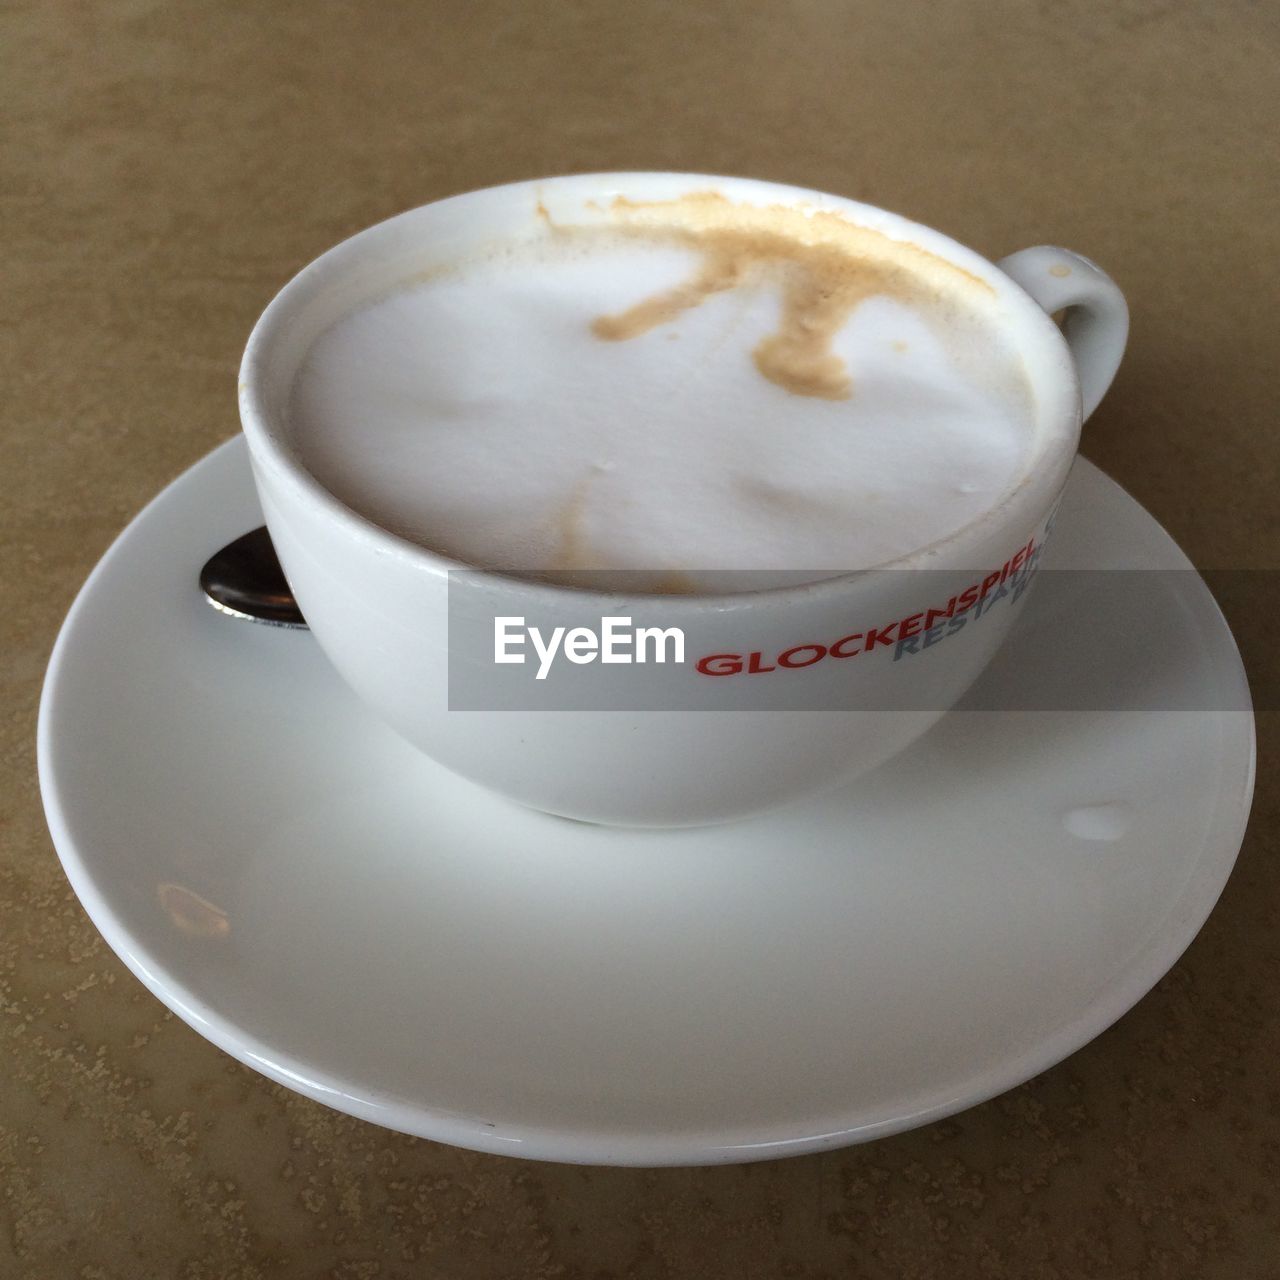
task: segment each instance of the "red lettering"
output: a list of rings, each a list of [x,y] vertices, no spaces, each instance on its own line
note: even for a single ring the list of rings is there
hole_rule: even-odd
[[[872,628],[866,634],[865,651],[870,651],[878,645],[891,645],[894,641],[893,633],[899,624],[895,622],[881,628]]]
[[[696,662],[696,670],[702,674],[712,676],[723,676],[739,674],[742,670],[742,659],[740,655],[734,654],[717,654],[705,656]]]
[[[791,669],[806,667],[821,660],[827,653],[827,648],[822,645],[815,645],[811,644],[793,647],[779,655],[777,660],[779,665]],[[796,655],[806,652],[813,655],[802,660],[797,660]]]
[[[854,633],[843,637],[832,644],[829,649],[829,655],[838,658],[844,658],[854,656],[861,651],[855,643],[863,639],[862,633]]]
[[[957,606],[958,597],[953,596],[949,601],[946,610],[929,609],[926,613],[924,629],[928,630],[932,628],[936,620],[953,617]]]
[[[926,648],[935,643],[941,636],[932,634],[939,620],[948,620],[947,634],[959,630],[965,623],[964,615],[978,602],[985,600],[992,590],[1028,563],[1036,549],[1036,538],[1032,538],[1000,567],[949,600],[944,608],[930,608],[881,627],[871,628],[865,633],[851,633],[836,640],[829,647],[819,644],[797,645],[779,654],[774,665],[766,665],[761,650],[744,656],[739,654],[711,654],[698,660],[694,667],[701,674],[713,676],[771,673],[779,669],[799,669],[815,664],[826,657],[847,658],[880,647],[908,641],[924,632]]]

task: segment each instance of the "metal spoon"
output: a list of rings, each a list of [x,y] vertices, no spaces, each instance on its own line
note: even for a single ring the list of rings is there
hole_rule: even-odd
[[[235,618],[286,628],[307,629],[307,625],[286,580],[266,526],[239,537],[214,554],[202,568],[199,579],[200,586],[209,601],[219,612]]]

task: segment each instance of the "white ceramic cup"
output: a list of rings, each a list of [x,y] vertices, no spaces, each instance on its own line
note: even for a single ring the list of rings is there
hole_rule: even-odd
[[[313,635],[343,678],[375,712],[440,764],[525,804],[555,814],[604,823],[661,826],[703,824],[756,812],[882,764],[915,740],[959,699],[1004,640],[1068,475],[1084,420],[1103,396],[1119,364],[1127,335],[1127,309],[1117,286],[1090,261],[1062,249],[1037,246],[993,264],[937,232],[869,206],[812,191],[748,180],[681,174],[622,173],[558,178],[467,193],[404,213],[350,238],[305,268],[272,301],[249,338],[240,378],[240,411],[267,525]],[[735,203],[816,207],[924,248],[992,285],[1002,322],[1017,328],[1037,404],[1035,462],[1027,476],[1001,503],[953,535],[888,565],[796,586],[720,595],[661,596],[583,591],[474,570],[395,536],[344,505],[309,473],[282,427],[292,381],[312,341],[333,322],[433,262],[445,262],[486,239],[531,234],[539,216],[585,221],[615,198],[671,200],[711,188]],[[483,639],[497,615],[599,631],[604,616],[684,631],[686,663],[628,668],[625,688],[601,668],[594,683],[525,682],[516,701],[476,710],[476,697],[501,673]],[[1066,309],[1062,331],[1049,317]]]

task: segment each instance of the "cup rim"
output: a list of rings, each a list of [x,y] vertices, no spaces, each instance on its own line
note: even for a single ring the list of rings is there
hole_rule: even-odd
[[[886,571],[942,567],[981,570],[991,566],[963,561],[964,549],[977,547],[1021,510],[1035,521],[1045,514],[1064,484],[1076,451],[1081,424],[1079,381],[1065,340],[1048,313],[995,263],[936,229],[871,204],[809,188],[762,180],[692,172],[619,170],[572,173],[477,188],[416,206],[380,221],[338,242],[299,270],[275,295],[251,330],[240,365],[238,393],[241,422],[254,469],[264,468],[372,549],[418,565],[424,571],[442,576],[456,573],[504,587],[511,594],[551,599],[561,596],[580,605],[586,601],[616,602],[621,598],[653,600],[678,609],[703,606],[729,608],[757,601],[785,602],[809,598],[846,586],[853,580]],[[995,504],[949,534],[892,559],[799,583],[722,592],[663,593],[574,586],[457,560],[397,534],[345,503],[309,470],[283,430],[274,424],[264,389],[273,346],[288,327],[300,298],[328,276],[345,270],[363,247],[443,206],[503,195],[539,198],[546,189],[571,184],[629,187],[687,182],[689,191],[714,189],[852,214],[854,223],[892,229],[898,238],[925,246],[998,287],[1029,325],[1033,343],[1045,353],[1035,395],[1058,422],[1024,476]]]

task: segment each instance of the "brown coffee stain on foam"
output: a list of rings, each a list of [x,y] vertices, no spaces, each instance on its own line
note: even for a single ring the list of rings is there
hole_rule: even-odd
[[[804,269],[791,268],[783,287],[783,307],[779,332],[759,342],[752,355],[757,367],[766,379],[795,394],[826,399],[847,399],[852,392],[852,380],[843,360],[832,351],[833,340],[862,299],[882,291],[870,285],[853,290],[832,286],[830,279],[809,262]]]
[[[673,570],[654,574],[645,578],[645,589],[648,593],[663,595],[687,595],[696,594],[699,588],[691,576],[685,572]]]
[[[552,519],[558,550],[546,568],[556,572],[591,569],[599,566],[592,563],[588,548],[584,526],[588,496],[601,470],[593,466],[578,481],[560,507],[553,514]]]
[[[682,313],[699,305],[712,294],[732,289],[741,283],[748,268],[747,262],[709,246],[704,262],[694,277],[675,287],[644,300],[618,315],[598,317],[592,324],[592,331],[600,338],[611,341],[625,340],[675,320]]]
[[[966,289],[994,296],[994,288],[984,279],[921,247],[851,223],[833,211],[783,205],[759,206],[734,204],[717,191],[705,191],[668,201],[638,202],[617,196],[611,207],[615,228],[625,234],[685,246],[701,254],[701,263],[690,278],[615,315],[598,317],[591,330],[604,341],[624,341],[666,324],[720,292],[763,279],[777,281],[783,297],[778,331],[759,342],[752,355],[763,377],[795,395],[836,400],[850,397],[854,378],[832,348],[835,337],[862,301],[883,295],[908,305],[927,305]]]
[[[609,582],[616,581],[616,573],[603,564],[601,556],[593,555],[585,530],[586,509],[595,482],[606,468],[598,464],[591,467],[578,481],[562,504],[552,514],[552,527],[559,547],[543,572],[566,584],[607,589]],[[684,595],[697,593],[697,585],[689,575],[679,570],[624,570],[623,577],[634,580],[630,586],[647,594]]]

